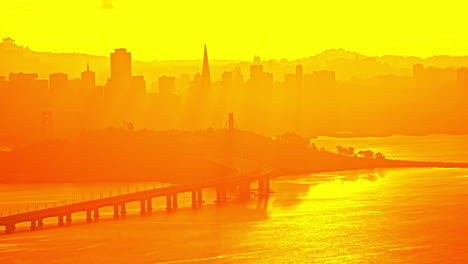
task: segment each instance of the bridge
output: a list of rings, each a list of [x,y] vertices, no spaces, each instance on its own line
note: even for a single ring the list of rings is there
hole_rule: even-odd
[[[0,226],[5,226],[5,233],[11,233],[15,230],[18,223],[30,222],[30,229],[35,230],[44,226],[44,219],[49,218],[57,218],[57,222],[59,226],[72,222],[72,214],[80,212],[86,212],[86,221],[89,222],[99,219],[99,209],[106,207],[113,207],[113,217],[117,219],[122,216],[126,216],[126,204],[132,202],[140,202],[140,214],[145,214],[153,210],[152,205],[153,199],[160,197],[166,197],[166,209],[168,212],[178,207],[178,194],[191,192],[192,204],[192,208],[197,208],[202,206],[203,202],[203,189],[212,188],[216,188],[216,204],[221,205],[227,202],[227,189],[237,189],[239,194],[239,199],[244,200],[249,199],[251,195],[251,191],[250,186],[251,182],[258,181],[258,197],[267,197],[270,193],[270,178],[272,175],[272,169],[264,164],[259,164],[258,162],[244,159],[236,160],[232,159],[226,160],[221,158],[198,156],[200,155],[185,155],[185,156],[214,163],[228,168],[233,171],[231,175],[217,177],[194,183],[180,184],[167,187],[153,189],[86,201],[59,206],[1,217],[0,218]],[[234,132],[236,124],[234,120],[233,113],[229,113],[228,128],[229,132]]]
[[[27,212],[8,216],[0,217],[0,226],[5,226],[5,233],[11,233],[16,229],[15,225],[19,223],[30,222],[30,229],[35,230],[44,226],[44,219],[49,218],[57,218],[58,225],[62,227],[65,223],[71,223],[73,214],[79,212],[86,212],[86,221],[89,222],[99,219],[99,209],[106,207],[113,207],[114,212],[113,216],[116,220],[121,216],[126,216],[126,204],[132,202],[140,202],[140,214],[145,214],[152,211],[152,200],[159,197],[166,197],[166,209],[168,212],[178,207],[178,194],[191,192],[192,196],[191,208],[197,208],[202,206],[203,202],[203,190],[209,188],[216,188],[216,202],[219,206],[227,202],[227,189],[237,189],[239,194],[239,199],[249,199],[251,192],[250,186],[252,182],[258,181],[258,193],[259,197],[267,197],[270,193],[270,184],[271,170],[257,170],[259,169],[247,173],[239,171],[230,176],[209,179],[195,183],[181,184],[166,187],[147,190],[87,201]]]

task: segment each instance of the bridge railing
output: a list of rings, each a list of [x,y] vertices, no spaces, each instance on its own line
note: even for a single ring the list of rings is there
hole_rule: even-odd
[[[110,189],[102,191],[80,192],[82,193],[75,194],[66,199],[58,198],[60,199],[52,199],[48,201],[44,202],[28,202],[24,204],[24,206],[13,208],[15,209],[0,209],[0,218],[30,212],[62,206],[85,202],[86,201],[91,201],[104,198],[119,196],[123,194],[133,193],[145,190],[152,189],[161,188],[172,185],[168,183],[164,183],[158,182],[156,183],[151,183],[129,184],[123,185],[117,188]]]
[[[257,168],[247,173],[243,173],[239,170],[231,175],[216,178],[206,179],[201,181],[188,184],[182,184],[159,188],[155,188],[155,183],[152,189],[148,190],[148,184],[145,184],[143,190],[139,191],[137,185],[134,192],[130,192],[123,194],[119,191],[115,193],[118,195],[112,196],[112,191],[108,191],[108,197],[105,197],[104,192],[98,192],[101,198],[94,199],[94,193],[91,194],[91,199],[86,201],[78,202],[75,197],[72,203],[68,204],[64,200],[62,205],[57,206],[56,201],[54,207],[48,208],[46,203],[45,208],[26,212],[21,212],[18,210],[16,215],[0,216],[0,224],[5,224],[26,221],[31,218],[43,218],[55,216],[59,214],[69,214],[74,212],[91,210],[94,208],[98,208],[120,204],[135,201],[147,199],[159,196],[171,195],[213,187],[253,180],[257,178],[263,177],[271,173],[270,169],[262,168],[264,169]]]

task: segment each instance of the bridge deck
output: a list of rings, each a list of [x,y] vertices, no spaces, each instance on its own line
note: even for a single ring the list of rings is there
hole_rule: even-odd
[[[158,197],[160,197],[182,193],[190,192],[202,189],[238,183],[247,181],[251,181],[263,177],[268,176],[268,173],[257,171],[248,174],[236,175],[217,179],[213,179],[191,184],[182,184],[166,187],[142,191],[103,198],[66,205],[33,211],[2,217],[0,217],[0,226],[5,226],[18,223],[32,221],[52,217],[63,216],[77,212],[93,210],[104,207],[124,204],[130,202],[140,201]]]

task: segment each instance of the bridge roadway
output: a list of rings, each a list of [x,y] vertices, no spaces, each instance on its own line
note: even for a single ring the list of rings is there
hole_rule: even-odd
[[[140,201],[140,214],[152,211],[152,199],[158,197],[166,197],[166,210],[169,211],[174,208],[178,208],[177,198],[177,194],[181,193],[192,192],[192,208],[200,207],[203,203],[202,190],[208,188],[216,188],[216,203],[221,204],[226,202],[227,198],[227,188],[238,187],[240,199],[248,199],[250,196],[250,183],[254,181],[258,181],[258,186],[259,196],[267,196],[270,192],[269,182],[271,171],[258,170],[247,173],[242,173],[238,172],[231,176],[207,180],[196,183],[188,184],[182,184],[114,196],[44,209],[8,216],[0,217],[0,226],[5,226],[5,233],[12,233],[16,228],[16,223],[28,222],[32,223],[30,229],[34,230],[43,226],[45,218],[58,217],[58,225],[64,225],[64,216],[67,223],[71,223],[72,219],[72,214],[78,212],[87,212],[86,222],[90,222],[99,218],[99,209],[105,207],[114,207],[114,218],[118,218],[126,214],[126,203]]]

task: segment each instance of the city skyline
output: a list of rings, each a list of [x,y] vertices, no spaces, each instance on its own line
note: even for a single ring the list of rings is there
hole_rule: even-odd
[[[292,71],[298,65],[304,65],[306,73],[319,70],[331,70],[337,73],[337,80],[343,80],[357,78],[365,78],[382,75],[395,75],[408,76],[412,75],[412,67],[416,64],[424,64],[425,66],[457,70],[468,65],[468,55],[453,56],[449,55],[439,55],[426,58],[413,56],[388,55],[374,56],[340,48],[338,49],[326,49],[319,53],[292,60],[283,59],[279,60],[264,57],[258,54],[248,59],[238,60],[225,60],[206,57],[214,66],[215,70],[213,81],[219,81],[224,71],[230,71],[241,68],[243,74],[247,74],[244,68],[254,60],[261,62],[274,76],[275,81],[284,81],[283,76]],[[82,61],[82,64],[73,64],[73,71],[59,69],[55,64],[46,74],[38,72],[39,78],[43,79],[54,73],[66,73],[73,78],[81,77],[83,67],[91,67],[96,74],[96,82],[104,85],[113,73],[107,70],[108,62],[103,70],[102,61],[112,60],[112,48],[104,55],[97,56],[88,54],[72,53],[57,53],[36,51],[21,45],[11,38],[7,37],[0,44],[0,56],[5,56],[6,61],[10,55],[19,55],[24,57],[11,57],[19,60],[13,65],[5,64],[0,66],[0,75],[7,75],[11,72],[27,72],[29,66],[20,68],[21,63],[27,63],[36,56],[40,61],[54,55],[53,61],[59,59],[64,60]],[[198,58],[194,59],[143,61],[133,59],[135,51],[123,47],[119,47],[114,50],[127,51],[132,54],[130,61],[137,75],[145,75],[152,83],[154,77],[173,75],[202,73],[203,58],[198,50]],[[350,64],[352,61],[369,63],[360,69],[346,69],[347,73],[343,77],[344,69],[335,70],[333,63],[340,63],[340,60],[348,60]],[[368,72],[368,66],[373,63],[378,64],[388,64],[362,76],[356,74]],[[155,70],[149,71],[153,64],[162,64]],[[176,69],[175,73],[167,73],[168,68]],[[47,66],[49,62],[45,60],[42,65]],[[177,73],[177,67],[181,67],[181,71]],[[70,69],[70,65],[61,65],[65,67]],[[207,46],[207,42],[199,46]],[[395,68],[389,70],[389,66]],[[41,59],[40,55],[45,57]]]
[[[246,129],[272,136],[287,132],[299,133],[308,137],[354,135],[378,136],[396,134],[415,134],[440,132],[455,134],[468,131],[465,120],[467,116],[458,114],[467,110],[464,100],[468,94],[468,70],[465,66],[443,67],[428,66],[413,58],[406,62],[409,72],[385,73],[390,69],[376,60],[341,50],[329,52],[331,57],[338,56],[335,68],[310,67],[310,63],[291,63],[281,71],[272,72],[279,64],[261,60],[257,55],[252,61],[232,66],[228,69],[219,66],[217,74],[212,74],[207,45],[204,46],[196,73],[189,74],[175,71],[171,74],[163,74],[156,70],[149,70],[142,74],[133,68],[132,51],[118,47],[106,60],[105,68],[110,77],[104,82],[96,82],[97,78],[101,78],[87,62],[85,67],[80,67],[81,78],[72,78],[64,71],[53,71],[46,80],[35,73],[11,72],[6,76],[0,76],[0,92],[4,95],[2,109],[10,111],[15,108],[18,115],[5,115],[1,120],[12,125],[0,133],[6,141],[29,141],[41,137],[39,131],[54,130],[54,136],[69,138],[85,131],[131,123],[135,128],[163,130],[178,129],[189,131],[223,127],[228,113],[235,113],[239,122]],[[53,129],[38,128],[37,115],[43,111],[53,113]],[[337,79],[337,73],[354,71],[358,73],[368,69],[376,74],[363,78]],[[3,45],[14,50],[24,51],[13,43],[3,41]],[[466,65],[463,60],[453,60],[459,65]],[[63,57],[62,65],[68,65],[67,57]],[[157,81],[148,81],[147,77],[153,77]],[[427,104],[432,104],[434,108],[426,108]],[[431,114],[435,119],[427,119]],[[340,56],[349,58],[344,61]],[[401,65],[398,60],[393,64]],[[446,64],[447,58],[441,58]]]

